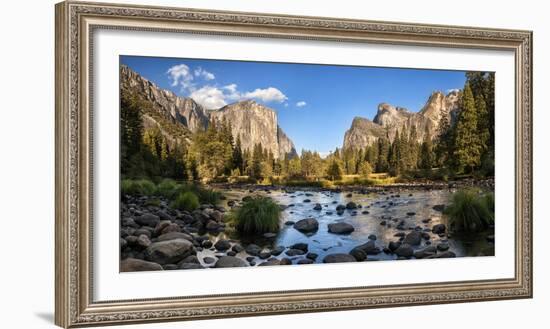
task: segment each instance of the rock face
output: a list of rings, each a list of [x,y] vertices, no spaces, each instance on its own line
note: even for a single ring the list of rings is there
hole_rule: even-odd
[[[256,144],[260,143],[262,147],[272,152],[275,158],[283,158],[287,155],[292,156],[297,155],[293,142],[278,125],[278,119],[275,111],[252,100],[243,101],[227,105],[219,109],[207,110],[190,98],[180,97],[168,90],[162,89],[152,82],[143,77],[125,65],[120,66],[120,90],[135,95],[149,104],[151,108],[146,108],[142,114],[143,128],[159,128],[170,144],[188,141],[188,132],[196,132],[207,128],[211,120],[221,121],[225,119],[230,123],[234,139],[240,138],[243,150],[251,151]]]
[[[424,139],[425,130],[427,125],[429,128],[433,137],[439,126],[440,121],[443,116],[446,116],[452,125],[459,110],[459,91],[452,91],[446,95],[439,91],[432,93],[425,105],[419,112],[413,112],[401,107],[396,107],[386,103],[379,104],[376,116],[372,121],[368,119],[360,117],[355,117],[349,130],[345,132],[343,148],[364,148],[376,142],[381,137],[388,137],[393,140],[396,130],[400,131],[405,128],[409,130],[414,126],[416,129],[419,143]]]
[[[184,98],[176,96],[173,92],[159,88],[156,84],[146,79],[125,65],[121,65],[120,74],[120,85],[122,90],[126,90],[140,95],[145,100],[149,101],[156,113],[172,122],[179,123],[188,129],[193,132],[203,129],[208,125],[209,119],[205,109],[190,98]],[[148,120],[145,123],[146,127],[151,125],[158,121],[151,115],[146,115]]]
[[[252,100],[248,100],[235,103],[225,106],[218,110],[210,111],[210,116],[217,121],[223,121],[224,119],[229,122],[232,129],[232,134],[234,139],[240,138],[243,150],[252,150],[255,145],[259,143],[266,149],[272,153],[275,158],[283,158],[287,154],[291,156],[296,155],[296,151],[292,142],[284,133],[278,125],[278,119],[275,111]]]

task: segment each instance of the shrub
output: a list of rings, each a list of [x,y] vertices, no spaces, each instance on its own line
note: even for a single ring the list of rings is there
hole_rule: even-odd
[[[195,186],[194,191],[198,196],[199,199],[201,203],[214,204],[218,203],[221,198],[221,192],[213,190],[214,189],[204,188],[199,186]]]
[[[280,207],[271,198],[260,196],[252,197],[243,202],[242,206],[236,209],[230,216],[236,229],[241,233],[258,234],[269,232],[277,232],[279,229]]]
[[[175,197],[178,193],[178,184],[174,181],[170,179],[164,179],[159,183],[157,187],[157,191],[156,191],[158,195],[166,197],[166,198],[171,199]]]
[[[150,181],[145,179],[137,180],[132,180],[126,179],[121,181],[121,192],[123,195],[142,196],[150,196],[156,193],[156,187],[154,183]]]
[[[171,203],[171,207],[174,208],[181,210],[192,211],[198,208],[199,206],[199,200],[197,196],[193,192],[187,191],[188,192],[183,192],[179,194],[177,198]]]
[[[148,199],[145,203],[146,206],[152,206],[159,207],[160,205],[160,200],[156,198],[150,198],[152,199]]]
[[[494,197],[487,195],[481,196],[479,190],[469,189],[464,190],[460,190],[453,194],[450,205],[445,210],[445,214],[449,216],[449,223],[452,228],[457,231],[463,231],[470,232],[482,230],[494,223]],[[491,199],[493,203],[491,207]]]

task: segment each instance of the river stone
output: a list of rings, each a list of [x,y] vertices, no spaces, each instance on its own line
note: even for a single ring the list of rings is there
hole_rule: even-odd
[[[314,207],[313,209],[317,211],[323,210],[322,209],[322,208],[321,204],[317,203]]]
[[[209,240],[205,240],[201,242],[201,246],[204,248],[208,248],[207,249],[212,247],[213,245],[212,241]]]
[[[175,270],[179,268],[177,265],[173,264],[165,264],[167,265],[163,265],[163,269],[166,270]]]
[[[150,246],[151,245],[151,241],[147,235],[143,234],[141,234],[138,238],[136,242],[136,245],[144,249]]]
[[[280,255],[285,249],[285,247],[283,246],[277,246],[271,250],[271,255],[276,256]]]
[[[410,257],[414,255],[414,253],[413,249],[410,245],[402,243],[394,252],[396,252],[394,253],[401,257]]]
[[[221,227],[220,224],[213,220],[209,220],[206,225],[205,228],[207,231],[217,231]]]
[[[303,202],[305,203],[309,203],[312,201],[309,199],[304,199]]]
[[[369,241],[370,240],[374,240],[373,241],[377,240],[377,239],[376,235],[372,234],[368,236]]]
[[[230,250],[226,252],[226,255],[231,256],[236,256],[237,254],[237,253],[231,250]]]
[[[346,208],[346,206],[345,205],[341,205],[341,204],[337,206],[336,209],[337,211],[341,211],[343,212]]]
[[[415,246],[420,244],[421,242],[422,236],[421,232],[417,231],[413,231],[411,232],[404,237],[403,243]]]
[[[179,232],[168,232],[170,233],[163,234],[158,237],[157,236],[157,241],[165,241],[177,239],[183,239],[193,242],[193,237],[190,235],[185,233]],[[203,247],[205,247],[204,244]]]
[[[306,257],[307,258],[314,260],[316,260],[318,258],[318,254],[310,252],[310,253],[307,254]]]
[[[302,250],[298,249],[289,249],[284,253],[287,255],[291,257],[300,255],[304,255],[306,253]]]
[[[203,260],[204,263],[207,264],[211,264],[215,262],[216,260],[215,258],[211,257],[204,257]]]
[[[426,257],[430,259],[435,258],[455,258],[456,256],[456,254],[454,252],[450,251],[446,251],[430,256]]]
[[[437,234],[441,234],[445,233],[446,229],[446,226],[443,224],[437,224],[432,227],[432,233]]]
[[[223,239],[219,240],[214,244],[215,249],[219,251],[225,251],[231,248],[231,244],[229,240]]]
[[[324,257],[323,262],[324,263],[331,263],[350,262],[356,262],[356,258],[351,255],[342,253],[336,253],[334,254],[330,254]]]
[[[437,252],[437,248],[433,246],[429,246],[421,250],[419,250],[414,253],[414,257],[419,259],[428,257],[436,254]]]
[[[360,261],[358,262],[364,261],[367,259],[367,255],[365,252],[358,248],[354,248],[348,253],[356,259],[356,261]]]
[[[313,218],[308,218],[300,220],[294,224],[294,228],[299,231],[303,233],[310,233],[315,232],[318,230],[319,224],[317,220]]]
[[[388,245],[388,249],[393,252],[399,248],[401,244],[401,242],[390,241]]]
[[[163,220],[159,222],[154,229],[153,234],[154,236],[158,236],[162,234],[161,232],[172,223],[170,220]]]
[[[361,245],[355,247],[354,249],[356,249],[360,250],[366,254],[369,255],[375,255],[380,253],[382,251],[375,245],[375,241],[371,240],[369,240],[369,241]]]
[[[139,228],[140,226],[135,222],[133,218],[129,217],[125,217],[121,219],[121,226],[126,226],[135,228]]]
[[[449,245],[446,243],[440,243],[437,245],[437,249],[440,251],[447,251],[449,249]]]
[[[340,222],[336,223],[328,224],[328,230],[330,233],[339,234],[348,234],[352,233],[355,229],[354,228],[351,224],[343,222]]]
[[[120,271],[123,272],[147,271],[152,271],[163,270],[162,266],[156,263],[133,258],[128,258],[120,262]]]
[[[279,265],[291,265],[292,263],[292,261],[288,258],[282,258],[280,261]]]
[[[348,202],[346,205],[346,209],[351,209],[349,210],[357,209],[357,204],[354,202]]]
[[[267,232],[269,233],[264,233],[263,236],[264,238],[271,239],[277,237],[277,234],[275,233]]]
[[[152,236],[152,232],[150,227],[145,226],[136,230],[135,229],[134,235],[139,237],[141,235],[146,235],[150,240]],[[148,228],[150,229],[147,229]]]
[[[253,256],[258,256],[262,250],[262,248],[257,245],[253,244],[251,244],[247,246],[245,250],[247,253]]]
[[[417,214],[414,212],[407,212],[406,215],[409,216],[413,216]]]
[[[190,241],[183,239],[175,239],[173,240],[163,241],[152,243],[145,251],[145,257],[148,261],[152,261],[158,263],[162,265],[170,263],[176,263],[180,261],[189,255],[193,252],[193,245]]]
[[[179,265],[179,269],[202,269],[204,268],[201,264],[193,263],[182,263]]]
[[[232,256],[222,256],[216,263],[214,266],[216,268],[221,268],[240,267],[246,267],[247,263],[243,260],[239,258]]]
[[[289,247],[291,249],[296,249],[301,250],[305,252],[308,252],[308,244],[306,243],[297,243]]]
[[[162,221],[163,220],[173,220],[172,216],[169,215],[169,214],[162,210],[160,210],[156,212],[156,213]]]
[[[263,250],[262,250],[259,255],[259,258],[264,259],[269,259],[267,258],[271,257],[271,251],[267,249]]]
[[[302,259],[301,259],[297,261],[297,264],[313,264],[314,262],[313,260],[306,258]]]
[[[163,228],[161,232],[160,231],[160,235],[169,233],[174,232],[181,232],[181,227],[178,225],[174,223],[170,223],[170,224]]]
[[[237,244],[236,244],[230,249],[236,253],[239,253],[243,251],[244,249],[245,248],[241,246],[243,245]]]
[[[436,211],[443,212],[445,208],[445,205],[443,204],[437,204],[439,205],[435,205],[431,208]]]
[[[295,223],[296,222],[292,221],[288,220],[290,221],[286,221],[284,224],[288,226],[294,225]]]
[[[276,259],[271,259],[259,264],[258,266],[271,266],[280,265],[280,260]]]
[[[140,225],[143,226],[155,227],[160,223],[160,219],[158,216],[148,213],[142,215],[135,218],[135,222]]]

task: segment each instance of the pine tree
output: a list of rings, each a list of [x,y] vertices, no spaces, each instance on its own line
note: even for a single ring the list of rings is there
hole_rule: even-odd
[[[462,98],[461,110],[459,114],[454,133],[453,149],[453,153],[456,162],[456,166],[459,171],[463,171],[466,167],[472,172],[476,166],[480,164],[481,153],[482,151],[481,143],[477,129],[478,120],[474,97],[471,89],[468,83],[466,83]]]
[[[449,116],[444,114],[440,117],[436,139],[436,144],[435,148],[436,160],[437,165],[442,166],[451,166],[450,162],[452,159],[448,156],[453,153],[452,146],[452,128],[450,127]]]
[[[432,139],[430,130],[429,125],[426,125],[424,137],[423,142],[421,147],[420,164],[420,169],[428,170],[432,169],[434,160],[432,146]]]
[[[409,136],[409,158],[408,165],[409,169],[416,169],[418,164],[419,150],[417,128],[416,130],[416,125],[412,124]]]
[[[342,179],[342,170],[338,160],[339,159],[333,158],[327,170],[327,178],[333,181]]]
[[[241,143],[240,136],[237,136],[237,139],[235,145],[233,149],[233,153],[232,157],[233,163],[233,169],[238,169],[241,174],[244,170],[244,163],[242,147]]]
[[[378,156],[376,166],[376,171],[379,172],[386,172],[388,169],[388,160],[389,156],[390,144],[387,138],[378,138],[377,144],[378,150]]]

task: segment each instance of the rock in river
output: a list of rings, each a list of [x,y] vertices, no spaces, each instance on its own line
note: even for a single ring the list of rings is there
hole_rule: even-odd
[[[231,248],[231,242],[230,244],[229,240],[221,239],[223,240],[218,240],[214,245],[215,249],[219,251],[223,251],[227,250]]]
[[[432,233],[437,234],[441,234],[445,233],[446,229],[445,225],[443,224],[437,224],[432,227]]]
[[[406,244],[402,244],[394,251],[398,256],[403,257],[409,257],[413,256],[414,252],[413,249],[410,245]]]
[[[156,242],[150,245],[145,251],[145,255],[146,259],[162,265],[172,263],[176,263],[182,260],[194,252],[193,245],[190,241],[182,239],[175,239],[166,241]]]
[[[295,243],[294,245],[290,246],[290,249],[296,249],[301,250],[305,252],[308,252],[308,244],[306,243]]]
[[[323,262],[324,263],[331,263],[350,262],[356,262],[356,261],[355,257],[349,254],[339,253],[335,253],[337,254],[330,254],[324,257]]]
[[[150,271],[163,270],[162,266],[156,263],[146,261],[132,258],[128,258],[120,262],[120,271],[123,272],[146,271]]]
[[[322,208],[321,204],[317,203],[314,207],[313,209],[318,211],[322,210]]]
[[[346,208],[351,210],[356,209],[357,209],[357,204],[354,202],[349,202],[346,204]]]
[[[251,244],[247,246],[245,250],[247,253],[253,256],[258,256],[262,250],[262,248],[257,245],[253,244]]]
[[[243,260],[239,258],[232,256],[222,256],[216,263],[214,266],[216,268],[221,268],[240,267],[246,267],[247,263]]]
[[[330,233],[339,234],[348,234],[352,233],[355,229],[352,225],[344,222],[340,222],[336,223],[328,224],[328,230]]]
[[[419,245],[421,242],[422,237],[422,233],[418,231],[413,231],[408,234],[405,237],[403,241],[403,243],[411,245]]]
[[[294,224],[294,228],[299,231],[303,233],[310,233],[315,232],[318,230],[319,224],[317,220],[313,218],[308,218],[300,220]]]

